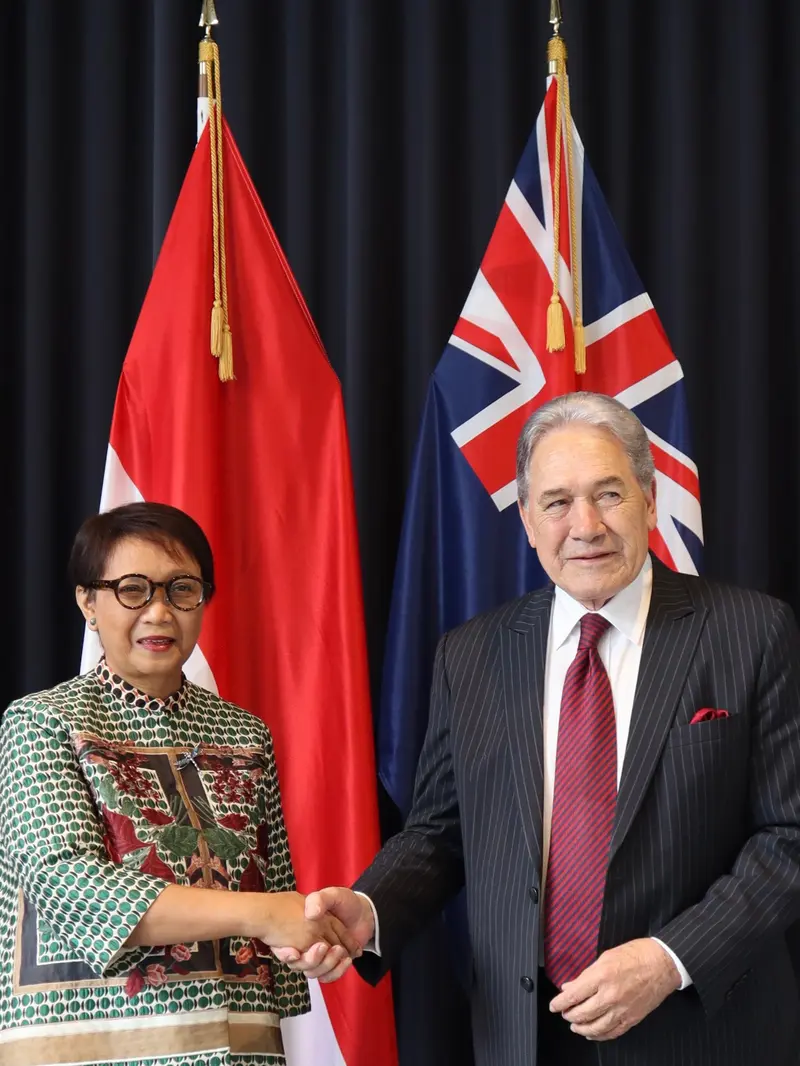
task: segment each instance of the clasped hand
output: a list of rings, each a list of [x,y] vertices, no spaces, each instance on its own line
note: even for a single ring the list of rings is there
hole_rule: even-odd
[[[316,946],[315,958],[328,952],[335,952],[336,965],[361,953],[361,946],[355,936],[337,916],[324,910],[308,915],[305,896],[297,892],[274,893],[267,897],[269,910],[264,933],[261,938],[271,947],[276,955],[282,959],[281,950],[288,951],[293,958],[299,958]],[[296,968],[306,972],[303,967]],[[325,952],[320,951],[324,945]]]
[[[354,957],[360,956],[364,947],[374,938],[375,932],[373,912],[368,901],[348,888],[332,887],[308,895],[305,900],[304,918],[306,923],[303,930],[309,933],[316,928],[328,928],[327,923],[332,923],[340,941],[336,943],[325,936],[310,940],[306,936],[302,942],[286,939],[281,945],[271,944],[275,956],[295,972],[301,972],[324,983],[335,981],[347,971]]]

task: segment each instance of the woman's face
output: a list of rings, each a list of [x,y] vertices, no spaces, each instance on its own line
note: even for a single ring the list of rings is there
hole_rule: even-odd
[[[130,610],[119,603],[112,589],[88,590],[78,587],[76,591],[77,602],[87,621],[96,620],[93,627],[98,634],[110,669],[143,692],[163,698],[180,687],[183,665],[192,653],[200,634],[205,605],[191,611],[182,611],[175,608],[166,600],[164,588],[157,588],[150,603],[140,609]],[[159,544],[133,537],[121,541],[107,559],[103,580],[111,580],[130,574],[140,574],[158,583],[180,575],[202,577],[197,561],[176,546],[176,555],[170,555]]]

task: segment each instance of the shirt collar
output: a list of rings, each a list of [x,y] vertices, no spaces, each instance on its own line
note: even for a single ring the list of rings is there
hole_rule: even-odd
[[[95,669],[95,673],[105,694],[113,700],[139,711],[156,712],[168,714],[184,708],[188,695],[188,681],[183,675],[181,687],[164,699],[144,693],[111,671],[103,657],[98,663]]]
[[[641,646],[643,642],[645,626],[652,590],[652,563],[648,554],[637,577],[603,606],[598,613],[609,621],[613,627],[634,644]],[[561,588],[556,585],[551,626],[553,648],[561,647],[587,612],[586,608]]]

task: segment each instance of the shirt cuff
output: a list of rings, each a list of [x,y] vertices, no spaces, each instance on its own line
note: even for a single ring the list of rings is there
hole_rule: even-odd
[[[653,940],[660,945],[673,961],[679,973],[681,980],[681,984],[679,990],[683,990],[691,986],[693,982],[690,976],[680,960],[668,946],[656,937],[652,937]]]
[[[380,946],[379,923],[376,909],[370,897],[361,892],[354,893],[366,900],[369,904],[372,911],[374,923],[374,933],[373,938],[364,945],[364,950],[371,952],[379,956],[381,955]]]

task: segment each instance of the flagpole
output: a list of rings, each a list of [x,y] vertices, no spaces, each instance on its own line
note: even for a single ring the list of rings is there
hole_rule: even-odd
[[[210,102],[208,65],[205,59],[200,58],[198,66],[197,132],[197,140],[199,140],[209,116]],[[200,27],[205,29],[205,40],[210,41],[211,37],[211,25],[218,25],[218,19],[216,14],[214,0],[203,0],[202,10],[199,23]]]
[[[551,0],[550,9],[550,16],[549,21],[553,26],[553,36],[558,38],[560,30],[560,25],[562,21],[561,7],[560,0]],[[549,73],[555,74],[556,72],[552,61],[551,61]]]

